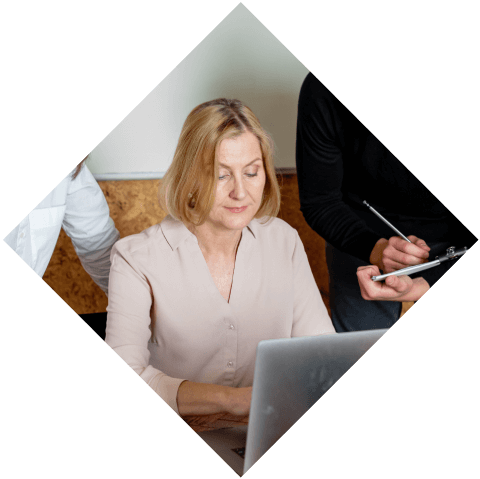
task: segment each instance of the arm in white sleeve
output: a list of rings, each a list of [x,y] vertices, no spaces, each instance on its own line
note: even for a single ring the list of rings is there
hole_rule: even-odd
[[[119,234],[110,215],[109,208],[102,191],[91,173],[85,164],[76,178],[70,181],[67,194],[65,215],[62,225],[67,235],[71,238],[74,247],[83,267],[99,287],[107,294],[108,288],[108,281],[110,269],[110,255],[112,247],[119,238]]]
[[[296,238],[295,247],[293,255],[294,285],[294,316],[292,330],[292,337],[305,336],[310,336],[328,333],[334,333],[335,331],[327,310],[324,304],[312,273],[303,244],[300,239],[297,232],[295,232]]]
[[[108,311],[106,333],[106,341],[116,352],[147,384],[178,413],[177,400],[178,388],[184,380],[171,377],[149,365],[150,353],[148,349],[148,342],[151,336],[151,323],[150,312],[153,299],[148,281],[142,273],[135,268],[131,255],[126,252],[119,252],[116,245],[112,252],[112,264],[110,278]]]

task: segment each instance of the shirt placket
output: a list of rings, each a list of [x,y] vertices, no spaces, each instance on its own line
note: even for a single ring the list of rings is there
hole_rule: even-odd
[[[242,238],[238,249],[232,287],[228,308],[229,314],[224,315],[224,327],[226,328],[225,385],[229,386],[233,386],[235,382],[235,375],[240,366],[238,355],[238,346],[239,340],[238,336],[239,324],[238,317],[233,312],[238,310],[237,298],[242,298],[245,280],[244,275],[244,268],[247,267],[247,258],[245,254],[249,247],[250,233],[245,229],[242,234]]]
[[[227,386],[233,386],[235,375],[238,365],[238,324],[232,313],[224,317],[224,325],[226,337],[225,371],[225,380],[224,384]]]

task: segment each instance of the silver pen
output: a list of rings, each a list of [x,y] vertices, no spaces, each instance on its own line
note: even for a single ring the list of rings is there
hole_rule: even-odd
[[[364,200],[363,203],[380,219],[395,232],[400,236],[406,241],[410,243],[413,243],[387,220],[379,213]]]
[[[429,262],[422,264],[411,266],[389,273],[377,276],[372,276],[372,281],[381,281],[390,276],[396,276],[409,275],[431,268],[435,267],[446,261],[456,259],[464,254],[469,248],[465,247],[461,250],[457,252],[454,247],[449,247],[445,255],[437,257],[434,261]]]

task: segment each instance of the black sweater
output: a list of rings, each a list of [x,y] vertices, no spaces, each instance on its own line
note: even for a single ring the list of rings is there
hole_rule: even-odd
[[[310,72],[301,87],[298,110],[296,158],[301,210],[308,224],[328,242],[337,248],[367,262],[374,245],[382,237],[387,238],[397,235],[375,216],[363,203],[364,199],[405,235],[414,235],[430,243],[447,242],[456,247],[470,246],[477,240],[409,170],[404,167]]]

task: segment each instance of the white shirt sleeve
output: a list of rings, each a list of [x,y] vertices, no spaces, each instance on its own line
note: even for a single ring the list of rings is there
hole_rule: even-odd
[[[108,288],[108,280],[110,269],[110,253],[114,244],[119,238],[119,233],[109,215],[109,209],[102,191],[85,164],[76,178],[70,181],[66,197],[66,206],[62,226],[66,233],[71,238],[74,247],[83,267],[99,287],[107,294]]]
[[[5,239],[6,243],[40,276],[42,277],[48,265],[56,244],[61,228],[65,211],[65,198],[69,183],[71,181],[70,176],[60,182],[55,189],[50,192],[9,234]]]
[[[69,175],[36,206],[4,240],[40,277],[44,274],[52,255],[62,226],[72,241],[75,249],[84,268],[106,294],[110,267],[110,252],[113,245],[120,237],[109,214],[109,209],[101,189],[86,166],[84,165],[75,180]]]

